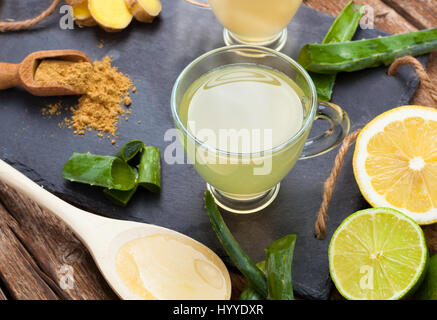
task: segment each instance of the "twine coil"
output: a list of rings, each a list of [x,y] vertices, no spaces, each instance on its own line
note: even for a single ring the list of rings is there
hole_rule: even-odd
[[[28,29],[36,25],[44,20],[51,15],[52,15],[55,10],[59,4],[61,0],[53,0],[52,4],[45,10],[42,12],[37,16],[30,19],[25,20],[21,21],[5,22],[1,22],[0,20],[0,32],[15,31],[21,30]]]
[[[421,86],[425,89],[428,94],[431,101],[428,105],[437,107],[437,90],[431,79],[425,69],[423,65],[415,58],[411,56],[404,56],[406,57],[399,58],[394,61],[390,67],[387,74],[391,76],[397,73],[399,67],[408,64],[412,65],[415,69],[421,82]]]

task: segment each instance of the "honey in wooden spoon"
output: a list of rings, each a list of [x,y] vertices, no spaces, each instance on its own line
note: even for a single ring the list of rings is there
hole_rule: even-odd
[[[172,300],[182,298],[196,300],[208,299],[221,300],[228,298],[228,287],[226,278],[217,266],[217,257],[200,245],[177,235],[165,234],[156,234],[135,239],[123,244],[116,254],[116,269],[119,276],[127,287],[134,293],[140,297],[147,300],[158,299],[168,299]]]

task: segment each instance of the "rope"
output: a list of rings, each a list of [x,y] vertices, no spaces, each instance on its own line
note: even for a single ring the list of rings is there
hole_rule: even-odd
[[[317,239],[321,240],[325,238],[327,225],[328,213],[327,215],[329,205],[335,186],[339,174],[344,163],[344,159],[348,151],[360,133],[361,129],[358,129],[345,138],[341,146],[335,159],[333,167],[329,176],[324,184],[322,205],[320,207],[315,225],[315,234]],[[432,104],[437,105],[437,91],[425,69],[421,63],[418,60],[411,56],[407,56],[396,59],[389,68],[388,73],[391,76],[397,73],[398,68],[406,64],[412,65],[416,71],[423,87],[428,93],[433,102]]]
[[[33,18],[21,21],[7,22],[0,22],[0,32],[13,31],[28,29],[36,25],[44,20],[48,17],[53,13],[60,2],[60,0],[53,0],[52,4],[45,10],[39,15]]]
[[[324,239],[326,232],[326,224],[328,217],[327,213],[330,201],[335,187],[336,181],[343,165],[345,157],[349,149],[356,139],[358,135],[361,130],[358,129],[346,137],[343,142],[334,161],[334,165],[328,178],[324,184],[323,198],[322,203],[319,210],[317,219],[315,225],[315,230],[316,238],[320,240]]]
[[[209,4],[200,2],[199,1],[191,0],[184,0],[187,2],[197,6],[206,8],[210,8]]]
[[[397,73],[399,67],[408,64],[412,65],[415,69],[417,74],[421,81],[421,84],[426,91],[427,91],[435,106],[437,106],[437,91],[431,79],[422,64],[418,60],[411,56],[404,56],[406,57],[399,58],[394,61],[390,67],[387,74],[391,76]]]

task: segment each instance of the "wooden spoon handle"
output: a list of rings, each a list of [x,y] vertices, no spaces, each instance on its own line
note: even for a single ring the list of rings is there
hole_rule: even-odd
[[[0,180],[29,198],[50,211],[62,220],[83,240],[85,239],[88,234],[93,233],[96,227],[102,224],[105,218],[94,215],[79,209],[69,204],[55,196],[9,165],[0,159]]]
[[[20,80],[18,71],[20,66],[19,64],[15,64],[5,63],[0,62],[0,90],[6,89],[21,85],[21,80]]]

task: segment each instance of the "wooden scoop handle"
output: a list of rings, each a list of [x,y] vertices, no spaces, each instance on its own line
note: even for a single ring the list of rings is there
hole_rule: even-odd
[[[68,225],[76,234],[80,239],[84,239],[88,235],[93,233],[100,224],[107,218],[99,217],[85,211],[79,209],[69,204],[55,196],[9,165],[0,159],[0,181],[2,181],[11,187],[20,192],[41,206],[49,210]]]
[[[20,65],[18,64],[2,63],[0,61],[0,90],[11,88],[17,86],[21,86],[21,82],[18,71]]]

